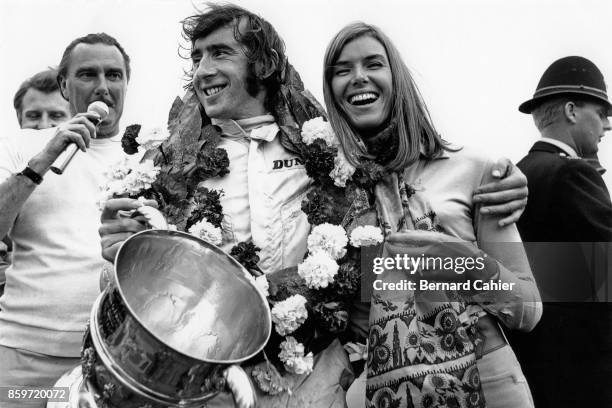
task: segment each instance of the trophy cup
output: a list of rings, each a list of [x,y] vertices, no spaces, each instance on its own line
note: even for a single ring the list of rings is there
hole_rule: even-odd
[[[70,386],[70,403],[49,403],[48,407],[90,408],[161,408],[172,407],[195,408],[205,406],[205,402],[224,390],[232,391],[237,407],[244,408],[256,406],[255,393],[247,376],[238,364],[253,357],[263,349],[271,333],[271,319],[268,302],[255,286],[248,272],[230,256],[215,246],[186,233],[158,229],[142,231],[127,239],[117,253],[113,275],[110,283],[95,302],[83,343],[81,373],[78,369],[63,377],[55,386]]]

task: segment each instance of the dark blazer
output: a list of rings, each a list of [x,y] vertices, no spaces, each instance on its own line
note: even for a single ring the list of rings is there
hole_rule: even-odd
[[[607,188],[601,176],[591,164],[584,160],[568,157],[559,147],[543,142],[536,142],[529,152],[517,165],[528,178],[529,196],[526,210],[517,225],[524,241],[551,241],[556,242],[609,241],[612,234],[612,206]]]
[[[528,178],[529,195],[527,208],[517,224],[544,302],[543,318],[531,333],[509,332],[508,338],[520,362],[533,394],[536,408],[587,406],[612,406],[612,306],[598,296],[598,290],[605,283],[606,267],[594,267],[607,261],[607,243],[612,237],[612,205],[608,191],[600,174],[585,160],[568,157],[559,147],[543,142],[537,142],[518,166]]]

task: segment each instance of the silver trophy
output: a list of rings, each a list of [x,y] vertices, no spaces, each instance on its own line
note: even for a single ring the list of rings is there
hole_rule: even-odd
[[[49,403],[48,407],[115,407],[119,408],[204,407],[205,402],[224,390],[232,391],[237,407],[244,408],[256,406],[255,392],[246,374],[238,365],[259,353],[267,342],[271,332],[271,320],[268,302],[256,287],[248,272],[230,256],[215,246],[186,233],[164,230],[148,230],[135,234],[125,241],[118,252],[111,282],[95,302],[83,345],[81,370],[67,374],[56,385],[70,387],[70,403]]]

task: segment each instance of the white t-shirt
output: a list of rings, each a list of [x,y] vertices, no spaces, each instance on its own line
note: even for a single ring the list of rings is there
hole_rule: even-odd
[[[98,231],[100,223],[100,210],[96,202],[99,197],[99,187],[105,180],[103,173],[123,156],[120,141],[122,132],[110,139],[92,140],[88,152],[78,152],[62,176],[49,171],[45,174],[42,184],[38,186],[24,204],[9,234],[13,242],[13,263],[6,271],[6,286],[4,295],[0,299],[0,345],[24,349],[48,355],[71,357],[79,356],[83,333],[94,301],[99,292],[98,277],[103,264]],[[33,131],[24,130],[13,136],[0,141],[0,182],[23,169],[31,158],[41,151],[55,133],[55,129]]]

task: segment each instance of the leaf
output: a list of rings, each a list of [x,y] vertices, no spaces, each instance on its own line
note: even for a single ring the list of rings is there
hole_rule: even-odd
[[[170,135],[162,144],[162,149],[165,153],[169,165],[174,166],[181,166],[186,162],[195,160],[187,160],[191,157],[195,157],[194,145],[200,138],[202,127],[202,118],[200,112],[200,103],[194,91],[190,89],[183,98],[183,104],[175,118],[169,125],[170,130]]]
[[[281,76],[282,78],[281,83],[288,85],[301,90],[305,89],[303,83],[298,73],[290,63],[287,61]]]
[[[302,142],[301,137],[300,131],[296,127],[285,125],[279,125],[280,129],[279,140],[282,146],[287,150],[297,155],[301,158],[303,158],[304,143]]]
[[[178,95],[174,101],[169,112],[168,119],[168,130],[170,134],[174,133],[178,123],[179,115],[184,105],[182,100]]]
[[[210,119],[202,114],[200,102],[194,91],[190,88],[181,100],[177,98],[173,104],[168,117],[168,126],[170,135],[159,148],[149,151],[145,154],[145,158],[154,158],[155,165],[162,168],[153,187],[163,199],[162,210],[170,222],[177,225],[182,231],[189,216],[191,199],[204,175],[222,174],[227,169],[221,168],[216,168],[224,163],[221,152],[214,151],[220,139],[220,133],[217,127],[210,124]],[[198,161],[198,155],[204,148],[208,148],[213,153],[210,160]],[[208,167],[216,167],[213,169],[208,168],[203,171],[198,166],[203,163]]]
[[[308,90],[304,90],[303,89],[302,94],[307,101],[316,109],[319,114],[319,116],[322,116],[327,122],[328,120],[327,113],[323,107],[316,99]]]

